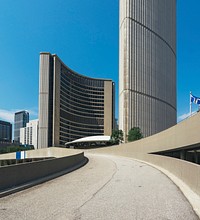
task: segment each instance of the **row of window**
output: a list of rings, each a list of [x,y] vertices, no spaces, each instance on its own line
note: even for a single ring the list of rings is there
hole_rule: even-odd
[[[73,104],[69,102],[63,101],[63,99],[61,99],[60,102],[62,105],[67,106],[69,106],[67,107],[75,111],[80,112],[94,114],[103,114],[104,112],[104,108],[101,107],[97,108],[90,108],[92,107],[88,108],[82,108],[76,105],[73,105]]]
[[[11,140],[12,132],[12,126],[10,125],[1,125],[0,123],[0,139],[5,140],[6,139],[7,141],[7,139]]]
[[[82,100],[78,100],[76,99],[72,96],[70,97],[67,95],[62,91],[60,93],[60,99],[66,101],[68,104],[69,105],[72,103],[73,106],[77,106],[78,107],[87,109],[90,108],[90,109],[93,108],[96,110],[99,109],[97,110],[102,110],[102,107],[104,107],[104,103],[101,102],[99,103],[96,102],[96,103],[83,102]]]
[[[61,77],[61,82],[67,86],[68,88],[72,88],[75,92],[80,91],[83,93],[97,95],[103,95],[104,93],[104,88],[90,87],[92,88],[84,88],[84,85],[79,84],[81,85],[79,85],[73,82],[72,80],[64,78],[62,74]]]
[[[87,118],[74,115],[62,110],[60,110],[60,117],[68,119],[71,121],[83,124],[94,125],[104,125],[104,120],[103,116],[102,118]]]
[[[85,109],[83,109],[71,106],[70,104],[69,106],[69,103],[62,100],[60,100],[60,107],[63,108],[69,112],[71,112],[73,114],[81,115],[91,117],[98,117],[98,115],[103,115],[104,113],[104,108],[102,108],[98,110],[95,109],[95,110],[89,108]]]
[[[104,129],[104,125],[103,124],[99,125],[83,124],[79,123],[75,123],[71,121],[68,119],[62,118],[61,116],[60,121],[63,125],[64,123],[64,128],[65,126],[76,127],[78,129],[84,129],[82,130],[86,129],[91,130],[100,129]]]
[[[99,131],[103,132],[104,130],[104,128],[99,126],[97,129],[84,129],[78,128],[74,126],[70,126],[65,124],[61,122],[60,125],[60,130],[63,131],[70,133],[70,132],[74,133],[72,132],[87,133],[98,133]]]
[[[95,118],[98,117],[96,118],[100,118],[104,117],[104,112],[102,112],[104,111],[100,112],[100,114],[95,112],[87,113],[81,111],[77,111],[76,109],[69,108],[65,103],[63,106],[62,100],[60,106],[61,110],[66,111],[70,113],[78,116]]]
[[[84,99],[93,101],[93,99],[104,99],[104,92],[102,92],[99,94],[94,94],[93,92],[89,92],[79,89],[80,90],[75,90],[72,86],[68,85],[66,85],[62,80],[61,82],[61,90],[64,89],[68,95],[72,95],[76,94],[78,98]]]
[[[63,69],[61,65],[61,77],[62,75],[65,79],[70,80],[71,84],[73,84],[72,83],[78,87],[83,87],[81,88],[89,89],[93,88],[95,90],[99,90],[99,88],[103,88],[104,84],[104,82],[103,80],[91,79],[84,76],[78,75],[80,74],[75,74],[74,72],[67,70],[69,69],[64,68]]]
[[[85,132],[77,130],[76,131],[71,128],[70,129],[66,129],[62,127],[60,127],[60,133],[61,131],[64,135],[65,133],[65,136],[68,136],[72,134],[73,135],[83,136],[87,136],[96,135],[100,133],[103,134],[104,132],[104,130],[98,130],[94,131],[90,130],[85,131]]]
[[[78,99],[76,100],[80,100],[86,103],[95,103],[104,102],[104,96],[94,96],[93,98],[89,98],[83,95],[85,95],[83,92],[81,96],[77,95],[77,94],[70,91],[65,88],[66,87],[61,86],[61,91],[65,93],[67,97],[68,96],[70,100],[72,97]]]
[[[61,63],[60,88],[60,134],[59,141],[62,146],[67,142],[80,138],[87,136],[96,135],[104,135],[104,80],[99,80],[86,77],[78,74],[67,68]]]

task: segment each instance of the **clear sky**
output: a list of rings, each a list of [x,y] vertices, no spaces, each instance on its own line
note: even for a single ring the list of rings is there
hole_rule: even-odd
[[[119,34],[118,30],[119,18],[119,4],[118,0],[31,0],[0,0],[0,97],[0,119],[6,120],[12,122],[14,118],[14,112],[20,110],[28,110],[30,113],[30,118],[34,119],[38,117],[38,96],[39,62],[39,53],[43,51],[57,54],[66,65],[77,72],[92,77],[113,79],[116,84],[116,115],[118,118],[118,50]],[[200,88],[199,84],[200,78],[200,58],[199,54],[200,50],[200,0],[178,0],[177,7],[177,113],[179,120],[186,116],[189,112],[189,92],[192,90],[193,94],[200,97]],[[193,111],[197,108],[194,104]]]

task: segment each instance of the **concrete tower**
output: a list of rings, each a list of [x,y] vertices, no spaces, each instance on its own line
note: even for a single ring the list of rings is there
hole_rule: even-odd
[[[166,129],[176,124],[176,0],[120,0],[120,62],[119,85],[119,129],[123,129],[125,137],[132,127],[140,127],[144,136],[146,137]]]

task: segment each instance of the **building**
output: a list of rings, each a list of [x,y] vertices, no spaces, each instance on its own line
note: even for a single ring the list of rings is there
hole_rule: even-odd
[[[30,122],[29,121],[29,113],[26,111],[19,111],[21,112],[17,112],[15,113],[14,122],[14,142],[16,143],[20,143],[20,128],[26,127],[26,123]]]
[[[125,136],[132,127],[140,127],[143,133],[144,137],[155,134],[176,124],[176,0],[134,0],[130,1],[126,0],[120,0],[120,60],[119,83],[119,129],[123,129]]]
[[[13,143],[12,142],[12,124],[8,122],[0,120],[0,145],[5,144]]]
[[[20,143],[24,145],[33,145],[36,150],[38,147],[38,136],[39,120],[37,119],[35,120],[31,120],[28,124],[27,122],[26,127],[22,128],[20,128]]]
[[[52,55],[49,53],[40,53],[40,74],[39,97],[39,133],[38,148],[45,148],[51,146],[65,146],[65,142],[70,142],[77,139],[89,136],[104,135],[111,135],[114,122],[114,84],[111,80],[90,78],[79,74],[69,68],[59,59],[57,55]]]

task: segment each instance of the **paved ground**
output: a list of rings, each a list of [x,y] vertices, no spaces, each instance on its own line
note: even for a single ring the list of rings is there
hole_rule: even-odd
[[[12,220],[15,219],[20,220],[31,219],[44,220],[42,219],[75,220],[84,219],[92,220],[96,219],[107,220],[169,220],[194,220],[199,219],[194,213],[190,205],[182,194],[174,184],[163,174],[159,171],[149,166],[130,159],[108,156],[98,156],[92,155],[88,155],[90,161],[87,165],[78,170],[48,182],[0,199],[0,219]]]

